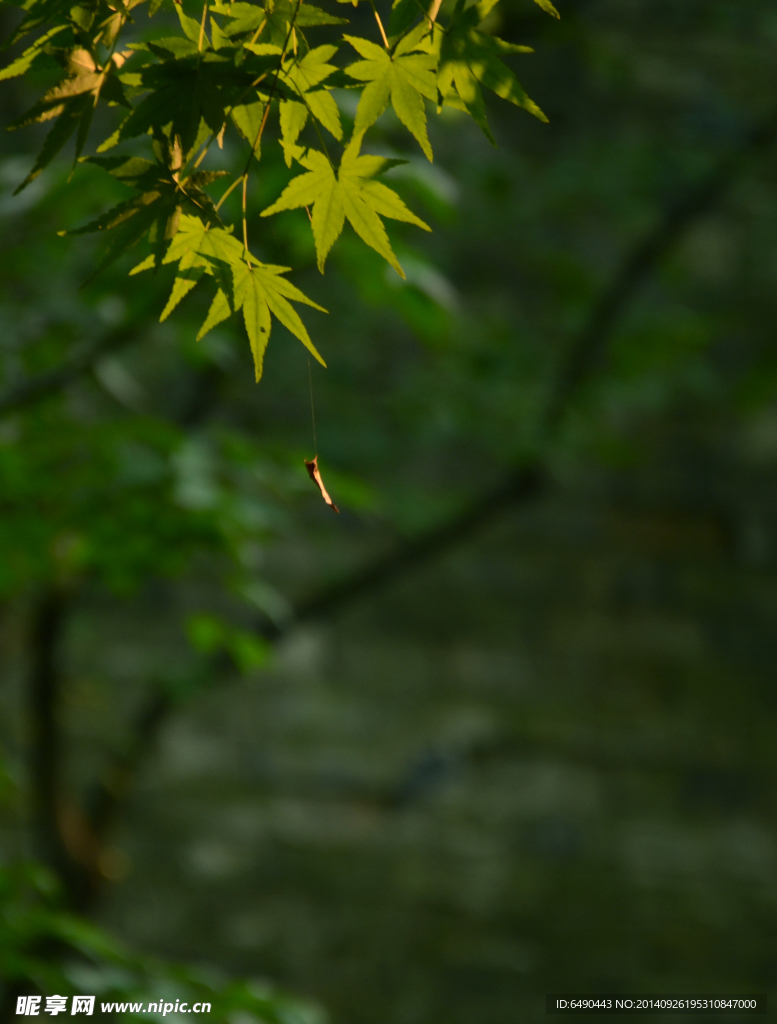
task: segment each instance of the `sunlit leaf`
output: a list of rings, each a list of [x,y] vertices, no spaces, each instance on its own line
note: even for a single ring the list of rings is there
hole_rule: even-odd
[[[362,135],[384,111],[390,99],[393,107],[400,120],[415,137],[428,159],[432,161],[432,151],[428,140],[424,99],[436,101],[437,93],[435,75],[437,60],[430,52],[412,52],[416,50],[428,50],[428,26],[422,22],[418,27],[401,40],[392,54],[367,40],[347,35],[343,37],[366,59],[350,65],[345,71],[353,78],[367,83],[362,92],[356,117],[355,132]]]
[[[285,209],[312,206],[312,227],[317,252],[319,269],[323,272],[326,257],[343,228],[346,217],[363,241],[381,254],[403,278],[404,274],[393,252],[380,215],[414,224],[426,230],[431,229],[409,210],[399,196],[386,186],[374,180],[375,175],[386,169],[388,161],[384,158],[359,154],[358,140],[346,147],[337,173],[324,154],[312,149],[298,155],[297,160],[308,172],[293,179],[276,202],[261,214],[267,216]]]

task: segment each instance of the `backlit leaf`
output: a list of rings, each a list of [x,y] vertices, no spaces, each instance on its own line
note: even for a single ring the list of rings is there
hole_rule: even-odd
[[[393,107],[400,120],[415,137],[428,159],[432,161],[432,151],[428,140],[424,99],[437,100],[435,72],[437,61],[435,56],[427,52],[412,52],[418,49],[429,49],[424,44],[429,31],[424,23],[399,42],[393,54],[367,40],[347,35],[343,36],[365,59],[349,66],[345,71],[353,78],[367,83],[363,90],[356,116],[355,133],[363,135],[384,111],[390,99]]]
[[[394,254],[380,217],[384,216],[414,224],[428,230],[428,226],[411,212],[397,194],[373,178],[391,163],[382,157],[359,154],[358,138],[346,147],[337,173],[323,153],[310,149],[296,157],[307,172],[292,180],[275,203],[263,212],[261,216],[268,216],[282,210],[313,206],[311,221],[317,253],[319,269],[323,272],[326,257],[343,228],[346,217],[364,241],[383,256],[400,275],[404,274]]]
[[[513,74],[498,57],[505,53],[527,52],[527,48],[512,45],[477,30],[478,25],[494,6],[495,0],[481,0],[480,4],[465,9],[465,0],[458,0],[450,22],[444,32],[437,24],[434,29],[434,44],[439,57],[437,84],[440,103],[466,109],[492,142],[494,141],[488,125],[480,84],[485,85],[502,98],[522,107],[543,121],[547,121],[546,116],[524,91]]]
[[[536,0],[534,1],[545,11],[549,14],[558,19],[560,18],[560,14],[550,1],[551,0]]]

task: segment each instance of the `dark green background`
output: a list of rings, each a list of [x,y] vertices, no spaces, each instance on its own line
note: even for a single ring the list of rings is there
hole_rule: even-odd
[[[432,126],[433,168],[415,150],[394,184],[435,230],[392,235],[410,282],[405,286],[347,232],[322,279],[315,270],[305,211],[250,224],[260,257],[292,265],[297,284],[331,311],[304,317],[330,369],[312,368],[319,450],[326,483],[344,511],[336,518],[311,489],[301,461],[312,454],[306,354],[276,325],[260,386],[254,386],[242,327],[223,325],[197,349],[192,340],[209,298],[196,293],[166,325],[154,326],[170,280],[125,274],[144,252],[78,291],[94,260],[92,243],[56,237],[105,206],[113,193],[94,170],[57,167],[15,200],[10,193],[29,168],[35,132],[3,138],[0,273],[0,342],[5,386],[61,360],[74,345],[128,323],[137,335],[63,393],[0,422],[4,493],[0,495],[1,637],[0,741],[7,770],[0,830],[3,861],[36,855],[30,828],[29,628],[40,594],[68,570],[68,544],[89,535],[91,559],[69,579],[59,666],[62,673],[63,785],[77,798],[120,746],[155,679],[178,680],[183,694],[138,768],[104,858],[108,880],[91,913],[113,934],[148,953],[270,979],[324,1004],[334,1024],[497,1024],[545,1019],[545,992],[765,992],[777,989],[777,835],[774,818],[777,622],[777,158],[769,146],[748,157],[630,293],[606,348],[548,440],[539,426],[555,380],[599,297],[670,207],[777,110],[777,8],[766,0],[561,0],[559,23],[525,0],[502,0],[499,35],[537,49],[514,67],[550,124],[495,102],[488,108],[499,148],[453,111]],[[531,501],[515,501],[390,580],[287,631],[267,667],[190,687],[186,616],[207,611],[249,630],[260,606],[283,623],[284,601],[295,604],[454,514],[528,458],[541,460],[547,481]],[[286,169],[270,156],[251,197],[255,214],[278,194]],[[406,151],[406,139],[386,115],[380,144]],[[24,90],[12,82],[2,92],[6,119],[19,111]]]

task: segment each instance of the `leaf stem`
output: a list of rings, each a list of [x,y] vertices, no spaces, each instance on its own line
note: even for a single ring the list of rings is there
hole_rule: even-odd
[[[384,45],[387,51],[390,49],[388,40],[382,21],[380,17],[374,0],[369,0],[376,20],[383,40]],[[440,0],[433,0],[437,4],[439,9],[439,4]]]
[[[210,146],[216,137],[215,131],[207,141],[194,164],[192,168],[192,172],[196,170],[202,162],[208,151]]]
[[[288,31],[269,93],[267,103],[262,121],[248,159],[244,174],[248,174],[254,154],[262,136],[279,78],[282,68],[284,58],[293,32],[296,19],[302,0],[296,0],[292,17],[290,21]]]
[[[269,93],[261,123],[253,145],[242,177],[243,181],[242,198],[242,213],[243,237],[246,260],[250,268],[250,252],[248,244],[247,225],[247,186],[248,176],[253,158],[262,136],[268,117],[272,101],[282,69],[284,58],[294,29],[294,25],[302,0],[296,0],[295,6],[278,64]]]
[[[428,12],[423,6],[420,0],[415,0],[416,5],[421,13],[422,17],[428,21],[430,29],[436,25],[444,34],[448,31],[436,21],[437,16],[441,5],[441,0],[435,0]],[[402,39],[412,30],[412,26],[403,34]]]
[[[247,189],[248,173],[243,174],[242,201],[242,221],[244,246],[246,259],[250,267],[250,261],[247,230]]]
[[[206,1],[203,10],[201,21],[198,45],[198,52],[202,52],[206,18],[208,10],[208,2]]]
[[[224,193],[221,198],[215,206],[215,210],[218,211],[221,206],[226,199],[229,195],[242,181],[244,176],[242,176],[235,179],[235,180]]]
[[[255,44],[262,32],[267,23],[267,19],[265,18],[257,29],[249,42],[248,46]]]

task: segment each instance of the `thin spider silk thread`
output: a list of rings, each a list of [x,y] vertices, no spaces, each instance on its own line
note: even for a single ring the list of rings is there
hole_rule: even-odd
[[[307,358],[309,385],[312,427],[314,443],[314,454],[316,458],[318,454],[316,426],[312,381],[312,375],[310,357],[308,354]]]

